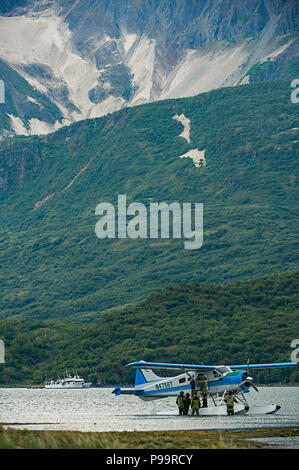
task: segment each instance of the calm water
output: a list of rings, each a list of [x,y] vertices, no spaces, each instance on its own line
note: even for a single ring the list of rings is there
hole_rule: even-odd
[[[241,429],[268,427],[288,427],[299,426],[299,387],[259,387],[260,392],[251,391],[247,396],[249,405],[261,405],[275,403],[281,405],[281,409],[274,415],[251,416],[249,411],[246,415],[240,416],[208,417],[192,417],[171,415],[176,409],[175,398],[168,398],[161,400],[149,402],[145,402],[136,397],[130,396],[115,397],[111,392],[113,388],[94,388],[82,390],[11,389],[0,389],[0,423],[11,423],[14,427],[38,430],[75,430],[84,431],[181,430]],[[162,411],[164,415],[156,415]]]

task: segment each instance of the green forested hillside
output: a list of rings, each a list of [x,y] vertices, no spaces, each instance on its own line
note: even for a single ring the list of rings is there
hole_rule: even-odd
[[[108,308],[135,303],[160,288],[179,283],[208,282],[225,284],[235,280],[252,278],[297,268],[298,188],[296,176],[298,153],[298,106],[290,101],[290,83],[281,81],[255,84],[217,90],[191,98],[158,102],[123,110],[102,118],[83,121],[46,136],[8,139],[0,142],[1,179],[0,190],[0,266],[0,318],[28,317],[38,319],[89,318]],[[95,208],[101,201],[116,203],[118,194],[127,194],[127,202],[202,202],[204,206],[204,242],[200,250],[185,250],[182,239],[131,239],[99,240],[95,235]],[[178,157],[194,147],[205,151],[206,166],[196,167],[191,159]],[[191,120],[191,144],[179,136],[184,127],[172,117],[182,113]]]
[[[55,378],[63,375],[66,369],[70,372],[77,371],[92,382],[103,381],[111,384],[125,381],[133,382],[134,371],[124,369],[124,365],[135,360],[215,364],[245,364],[248,358],[252,362],[289,362],[292,351],[290,342],[299,336],[298,295],[298,271],[242,282],[235,282],[226,286],[211,284],[184,284],[160,290],[134,307],[118,308],[103,313],[98,320],[91,323],[24,319],[16,320],[0,320],[0,332],[6,346],[6,365],[0,365],[0,384],[41,383],[46,375]],[[260,382],[280,382],[299,381],[299,371],[297,367],[289,369],[283,368],[275,370],[254,371],[254,377]]]
[[[101,118],[84,120],[47,135],[7,138],[13,126],[25,126],[27,134],[42,122],[53,126],[62,120],[62,111],[42,93],[36,90],[4,61],[0,59],[0,77],[5,83],[5,101],[0,107],[0,339],[5,341],[6,363],[0,365],[0,385],[40,383],[45,379],[62,376],[66,370],[78,373],[88,380],[107,383],[132,382],[134,372],[123,367],[129,362],[139,360],[222,364],[289,361],[292,352],[291,341],[299,337],[298,300],[298,199],[299,105],[291,101],[291,83],[298,71],[298,34],[294,32],[282,36],[277,50],[254,65],[241,80],[250,84],[220,89],[189,98],[167,100],[124,109]],[[126,195],[128,203],[142,203],[148,208],[153,202],[203,203],[203,246],[196,250],[184,249],[184,239],[98,239],[94,230],[99,217],[94,212],[100,202],[117,204],[118,195]],[[299,372],[297,367],[254,373],[255,380],[265,383],[299,381]],[[132,77],[128,68],[118,64],[110,77],[117,90],[120,74],[126,77],[125,91],[120,87],[116,96],[129,97]],[[45,64],[29,63],[24,68],[29,74],[51,78],[50,70]],[[204,163],[196,167],[191,158],[179,158],[194,149],[204,152]],[[184,115],[190,122],[190,142],[182,137],[183,125],[175,119],[176,115]],[[4,15],[14,6],[24,6],[25,0],[11,0],[0,10]],[[118,53],[116,49],[98,51],[95,57],[98,67],[106,54]],[[58,97],[74,110],[67,97],[67,86],[61,85]],[[90,96],[104,91],[100,81],[88,96],[96,102],[100,97]],[[271,33],[267,25],[264,40]],[[251,55],[248,64],[257,61]]]

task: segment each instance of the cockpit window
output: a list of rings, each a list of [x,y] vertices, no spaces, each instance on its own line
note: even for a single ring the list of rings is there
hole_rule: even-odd
[[[216,369],[219,373],[224,374],[231,371],[229,367],[225,366],[220,366],[222,367],[217,367],[217,369]]]

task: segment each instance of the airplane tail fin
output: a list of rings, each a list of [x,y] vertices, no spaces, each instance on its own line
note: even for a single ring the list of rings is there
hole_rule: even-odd
[[[135,387],[139,385],[140,385],[144,384],[148,382],[152,382],[160,380],[161,378],[154,373],[151,369],[138,369],[140,368],[136,369],[135,380]]]
[[[154,382],[158,381],[162,378],[158,376],[151,370],[149,369],[138,369],[140,368],[136,369],[135,380],[135,388],[127,389],[121,389],[121,387],[120,386],[116,386],[112,392],[115,396],[119,396],[120,394],[135,395],[139,395],[143,393],[143,387],[140,387],[141,386],[149,382]],[[139,389],[138,388],[139,385]]]

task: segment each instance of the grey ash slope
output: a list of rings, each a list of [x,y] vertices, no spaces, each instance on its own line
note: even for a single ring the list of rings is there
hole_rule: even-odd
[[[190,96],[213,89],[261,80],[278,78],[291,79],[298,69],[298,38],[299,11],[298,2],[294,0],[277,1],[259,0],[250,1],[188,0],[125,0],[99,1],[83,0],[45,1],[20,1],[2,5],[0,28],[0,57],[58,106],[63,116],[56,121],[56,127],[86,118],[98,117],[125,107],[163,99]],[[27,127],[27,134],[34,134],[55,128],[50,119],[41,114],[39,130],[37,125]],[[261,73],[252,72],[252,67],[269,62]],[[11,132],[20,133],[16,128],[11,121]],[[283,77],[279,72],[283,67]]]

